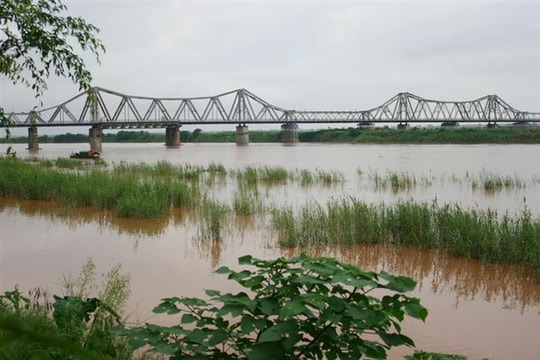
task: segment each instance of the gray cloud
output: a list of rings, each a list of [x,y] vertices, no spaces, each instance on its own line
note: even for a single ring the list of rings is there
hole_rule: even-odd
[[[191,96],[210,95],[244,87],[275,104],[287,108],[333,110],[365,109],[377,106],[398,92],[409,91],[428,98],[452,100],[466,100],[493,93],[498,94],[518,109],[540,111],[540,92],[536,89],[540,79],[540,3],[536,2],[301,2],[207,2],[149,1],[66,1],[70,14],[81,16],[101,28],[101,37],[108,49],[100,66],[89,60],[96,85],[131,94],[154,96]],[[30,91],[19,86],[15,87],[2,78],[0,104],[8,110],[27,110],[37,103]],[[42,98],[45,105],[54,105],[76,94],[77,88],[64,79],[50,79],[48,92]]]

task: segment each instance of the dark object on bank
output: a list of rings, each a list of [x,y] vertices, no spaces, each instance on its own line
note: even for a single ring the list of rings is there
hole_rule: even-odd
[[[81,159],[91,159],[91,158],[95,159],[100,158],[100,153],[98,152],[93,151],[89,150],[91,151],[82,151],[71,153],[70,158]]]

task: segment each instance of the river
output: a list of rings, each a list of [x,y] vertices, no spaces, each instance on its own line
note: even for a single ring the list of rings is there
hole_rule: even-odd
[[[247,254],[263,258],[294,255],[295,251],[278,247],[275,236],[261,219],[240,219],[219,244],[197,240],[198,226],[184,213],[175,213],[161,219],[139,220],[123,219],[89,209],[68,209],[60,204],[0,199],[0,285],[3,292],[18,284],[21,290],[43,285],[53,292],[59,292],[61,275],[77,274],[88,258],[92,258],[101,273],[120,263],[123,271],[131,274],[132,292],[126,311],[130,321],[153,321],[151,310],[163,296],[204,296],[203,289],[226,289],[230,286],[222,276],[213,274],[214,269],[222,265],[234,267],[238,257]],[[323,204],[330,198],[349,196],[371,203],[391,203],[401,200],[458,204],[463,207],[493,209],[500,213],[516,214],[527,208],[535,218],[540,216],[540,145],[408,145],[302,144],[287,146],[280,144],[251,144],[242,148],[232,144],[184,144],[178,149],[168,149],[160,144],[105,144],[102,158],[109,164],[124,162],[140,162],[153,163],[164,160],[177,164],[207,165],[211,163],[222,164],[228,169],[250,166],[280,166],[290,169],[316,169],[343,173],[344,182],[335,186],[302,188],[290,185],[267,191],[267,200],[277,204],[301,205],[313,201]],[[460,353],[472,359],[537,359],[540,352],[540,287],[529,273],[516,266],[481,264],[475,261],[452,258],[441,252],[377,246],[361,246],[353,248],[309,248],[311,255],[331,255],[371,270],[380,270],[410,276],[419,282],[414,293],[430,311],[426,323],[407,320],[403,331],[415,340],[418,347],[430,351]],[[80,144],[43,144],[38,156],[45,158],[65,157],[72,151],[83,150]],[[397,190],[384,183],[389,174],[399,174],[413,180],[415,185]],[[484,191],[481,179],[497,177],[511,179],[509,186],[495,191]],[[22,144],[13,146],[19,156],[30,156]],[[407,351],[397,350],[389,357],[398,359]],[[214,194],[225,198],[230,190],[227,186],[222,194]]]

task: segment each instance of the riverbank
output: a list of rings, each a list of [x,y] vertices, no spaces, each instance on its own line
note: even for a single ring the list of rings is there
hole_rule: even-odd
[[[398,129],[394,127],[344,128],[338,129],[299,130],[298,135],[299,142],[338,143],[410,144],[540,144],[540,126],[535,125],[525,126],[506,125],[489,128],[482,126],[430,127],[418,127],[412,126],[405,129]],[[104,143],[165,143],[165,131],[158,133],[138,130],[130,131],[122,130],[115,133],[105,133],[102,139]],[[199,128],[192,131],[180,131],[180,139],[182,143],[235,143],[235,131],[206,131]],[[39,137],[40,143],[88,143],[88,135],[67,133],[52,136],[44,135]],[[253,143],[276,143],[281,141],[281,130],[249,130],[249,141]],[[27,143],[27,137],[20,136],[10,138],[7,142],[16,143]],[[6,142],[6,139],[0,139],[0,142]]]

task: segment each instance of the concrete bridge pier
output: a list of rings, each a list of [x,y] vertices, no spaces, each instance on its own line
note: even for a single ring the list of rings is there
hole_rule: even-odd
[[[295,123],[286,123],[281,126],[282,131],[281,135],[281,139],[283,143],[290,144],[297,143],[298,141],[298,125]]]
[[[28,128],[28,150],[31,152],[35,152],[39,151],[39,144],[38,131],[37,127],[32,126]]]
[[[102,151],[102,140],[103,130],[101,127],[93,126],[89,131],[89,137],[90,149],[91,151],[101,153]]]
[[[175,148],[180,146],[180,125],[168,125],[166,129],[166,137],[165,144],[167,147],[171,147]]]
[[[249,143],[249,131],[248,126],[244,125],[238,125],[236,128],[236,145],[243,146],[248,145]]]

